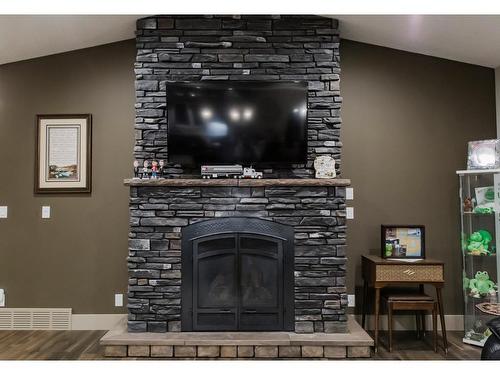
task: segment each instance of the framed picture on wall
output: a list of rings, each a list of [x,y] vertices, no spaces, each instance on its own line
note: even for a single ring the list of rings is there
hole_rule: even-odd
[[[35,193],[91,193],[91,159],[92,119],[90,114],[78,114],[74,115],[36,115]]]
[[[425,227],[422,225],[381,225],[381,252],[382,258],[391,259],[425,259]]]

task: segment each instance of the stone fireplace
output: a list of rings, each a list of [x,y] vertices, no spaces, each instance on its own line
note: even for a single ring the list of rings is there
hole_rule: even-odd
[[[125,180],[130,187],[130,206],[128,317],[128,332],[227,331],[292,331],[300,333],[345,332],[347,299],[345,286],[346,254],[345,188],[350,182],[342,179],[314,180],[313,159],[319,155],[332,155],[340,172],[340,109],[342,100],[339,89],[340,76],[338,23],[335,19],[313,16],[156,16],[137,20],[135,156],[138,160],[168,159],[167,139],[166,82],[173,81],[229,80],[296,80],[308,82],[307,163],[265,169],[263,180],[201,180],[198,170],[189,170],[180,165],[167,164],[167,180]]]

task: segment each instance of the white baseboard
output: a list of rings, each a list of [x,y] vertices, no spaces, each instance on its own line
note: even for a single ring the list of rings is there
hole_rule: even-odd
[[[112,330],[121,324],[123,324],[127,317],[127,314],[72,314],[72,330]],[[412,330],[416,328],[414,315],[394,315],[394,329],[399,331]],[[447,330],[454,331],[452,330],[461,331],[464,329],[463,322],[463,315],[445,315],[445,321]],[[374,315],[367,315],[367,330],[374,330]],[[387,330],[387,315],[380,315],[380,330]],[[427,329],[430,330],[432,326],[431,315],[426,315],[426,323]],[[361,321],[361,315],[352,315],[360,324]],[[440,329],[440,323],[438,318],[438,329]]]
[[[393,329],[398,331],[415,330],[416,328],[415,315],[393,315],[394,325]],[[446,329],[450,331],[463,331],[464,327],[464,320],[463,315],[445,315],[445,319]],[[380,315],[380,330],[388,330],[387,315]],[[373,315],[367,315],[367,330],[373,330],[375,319]],[[426,324],[427,330],[432,330],[432,318],[430,315],[426,315]],[[361,315],[354,315],[355,319],[361,324]],[[441,326],[438,316],[438,330]]]
[[[127,314],[72,314],[72,330],[110,330],[114,329],[117,325],[122,324],[123,321],[127,319]]]

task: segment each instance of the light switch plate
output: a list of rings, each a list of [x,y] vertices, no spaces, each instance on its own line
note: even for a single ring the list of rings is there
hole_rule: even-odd
[[[354,191],[352,187],[348,187],[347,189],[346,187],[346,199],[349,200],[353,200],[354,198]]]
[[[115,294],[115,305],[116,307],[120,307],[123,306],[123,294]]]
[[[349,219],[354,219],[354,207],[346,207],[346,218]]]
[[[8,216],[8,206],[0,206],[0,218],[7,218]]]
[[[348,294],[348,307],[355,307],[355,295],[353,294]]]
[[[0,307],[5,307],[5,293],[4,289],[0,289]]]
[[[50,218],[51,214],[51,207],[49,206],[42,206],[42,217],[43,219],[47,219]]]

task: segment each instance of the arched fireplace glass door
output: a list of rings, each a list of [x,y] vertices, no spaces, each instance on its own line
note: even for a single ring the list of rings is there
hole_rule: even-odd
[[[184,228],[182,235],[182,329],[188,331],[208,331],[219,330],[224,331],[293,330],[293,228],[264,220],[242,218],[213,219]]]

